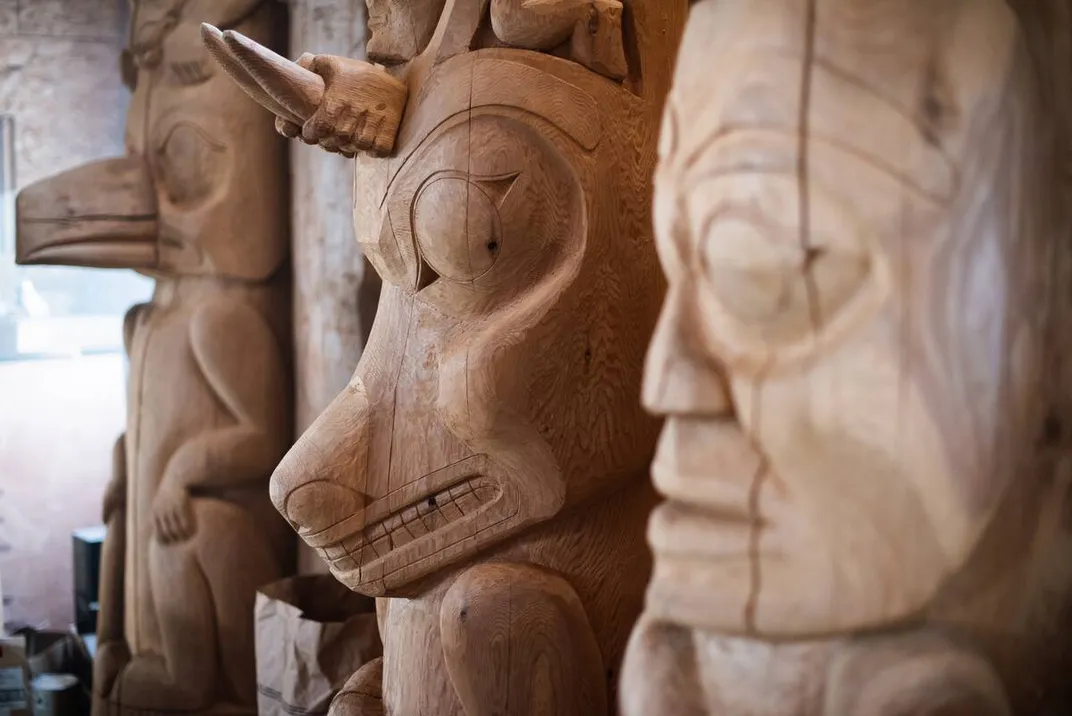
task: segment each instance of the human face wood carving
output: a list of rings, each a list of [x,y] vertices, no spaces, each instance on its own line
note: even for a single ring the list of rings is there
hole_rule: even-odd
[[[654,466],[656,485],[670,500],[654,515],[650,534],[657,561],[648,606],[654,617],[727,633],[798,637],[873,626],[906,618],[925,609],[949,576],[966,562],[1004,493],[1029,459],[1045,413],[1037,389],[1047,300],[1047,247],[1026,198],[1034,196],[1025,59],[1015,19],[999,0],[923,2],[727,0],[694,5],[666,115],[656,190],[657,242],[671,288],[649,356],[644,401],[667,420]]]

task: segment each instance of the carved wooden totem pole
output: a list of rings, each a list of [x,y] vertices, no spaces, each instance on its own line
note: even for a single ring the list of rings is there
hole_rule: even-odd
[[[213,21],[270,42],[278,29],[277,4],[271,0],[145,0],[132,3],[132,29],[127,68],[135,85],[127,128],[128,156],[84,166],[25,189],[18,199],[18,247],[20,262],[137,269],[158,279],[152,302],[132,309],[125,324],[131,365],[127,432],[117,445],[116,476],[105,500],[104,517],[110,528],[102,560],[102,590],[93,708],[97,714],[254,713],[256,696],[252,614],[256,588],[283,575],[293,557],[293,534],[270,504],[268,479],[290,444],[291,392],[289,375],[285,147],[260,107],[232,91],[232,82],[215,66],[200,39],[200,22]]]
[[[299,441],[272,478],[274,504],[350,588],[377,597],[385,657],[359,671],[333,705],[334,713],[448,716],[587,716],[614,712],[620,660],[633,622],[639,614],[650,563],[642,534],[654,497],[646,478],[658,426],[638,406],[643,354],[664,292],[650,230],[650,184],[659,116],[685,11],[685,1],[613,1],[370,1],[370,56],[388,68],[340,57],[306,55],[295,65],[238,35],[206,28],[206,42],[243,87],[277,115],[281,132],[356,157],[356,236],[385,281],[374,330],[352,383]]]
[[[1067,640],[1070,544],[1067,530],[1070,404],[1067,352],[1072,246],[1066,220],[1054,211],[1058,153],[1043,92],[1017,17],[1003,0],[717,0],[693,4],[664,121],[656,189],[656,238],[670,286],[648,360],[645,405],[667,419],[654,464],[654,483],[668,500],[654,513],[649,533],[656,560],[645,612],[630,643],[623,679],[623,710],[631,716],[881,716],[1069,713],[1042,710],[1049,676],[1068,669],[1053,660]]]

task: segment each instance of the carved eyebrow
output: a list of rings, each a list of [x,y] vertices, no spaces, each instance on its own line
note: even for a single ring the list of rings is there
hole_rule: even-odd
[[[748,156],[746,152],[735,152],[734,139],[753,137],[759,141],[784,140],[788,147],[797,140],[797,134],[782,126],[754,126],[728,127],[715,134],[708,145],[694,155],[693,163],[684,170],[689,173],[688,184],[692,186],[720,178],[742,174],[790,174],[795,171],[796,149],[782,153],[769,153],[765,156]],[[932,204],[945,205],[951,200],[957,181],[955,176],[948,177],[950,183],[944,187],[932,186],[885,159],[843,138],[829,134],[809,131],[809,143],[852,156],[895,180],[922,200]],[[929,174],[923,174],[922,179],[932,178]]]
[[[439,74],[433,73],[428,85],[432,90],[424,92],[414,106],[419,108],[402,126],[397,146],[419,146],[438,129],[456,117],[464,115],[471,117],[474,111],[489,107],[499,107],[521,112],[540,118],[556,127],[584,150],[593,151],[598,146],[603,134],[602,117],[598,103],[589,92],[555,75],[524,63],[493,56],[491,49],[460,55],[444,62]],[[399,161],[391,163],[391,176],[380,198],[381,206],[391,192],[395,182],[416,152],[411,152]]]
[[[812,82],[808,135],[808,141],[847,153],[889,175],[914,192],[932,203],[947,204],[955,194],[960,182],[959,171],[954,161],[943,148],[928,140],[927,133],[910,114],[875,91],[859,78],[830,70],[830,63],[818,63]],[[723,119],[705,137],[685,148],[678,142],[678,149],[687,149],[687,154],[672,161],[685,173],[699,172],[691,182],[744,170],[750,171],[783,169],[792,172],[790,157],[772,157],[774,166],[757,155],[746,158],[747,150],[734,153],[733,139],[753,133],[758,139],[784,137],[795,140],[800,129],[790,121],[737,123]],[[838,121],[839,117],[863,117],[872,117],[870,131],[856,131]],[[833,112],[821,110],[842,106],[847,109]],[[902,141],[891,144],[891,137]],[[796,149],[787,149],[795,157]],[[761,161],[740,161],[755,158]],[[732,113],[732,99],[728,107]]]

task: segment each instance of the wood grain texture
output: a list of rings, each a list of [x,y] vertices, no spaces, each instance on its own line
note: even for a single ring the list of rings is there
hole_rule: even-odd
[[[350,380],[368,338],[380,292],[380,279],[353,240],[353,164],[344,158],[292,142],[290,149],[292,212],[291,218],[294,322],[295,432],[304,432]],[[361,59],[365,57],[366,11],[364,4],[341,0],[298,0],[290,4],[290,47],[317,47],[325,53]],[[299,572],[327,572],[327,565],[307,547],[299,553]]]
[[[950,0],[943,2],[709,0],[693,4],[664,121],[654,203],[657,241],[670,289],[648,358],[644,397],[648,408],[667,419],[653,467],[654,483],[667,500],[653,515],[649,534],[656,560],[644,617],[630,649],[622,699],[627,713],[793,714],[1064,713],[1059,687],[1068,664],[1068,526],[1055,514],[1067,509],[1069,462],[1067,338],[1069,249],[1067,199],[1068,101],[1057,87],[1068,75],[1068,13],[1058,3]]]
[[[200,42],[201,21],[237,28],[271,45],[280,25],[275,5],[254,0],[196,0],[181,4],[134,2],[129,53],[135,84],[127,128],[128,157],[80,168],[29,187],[18,197],[19,256],[31,262],[142,270],[158,279],[152,302],[129,312],[124,334],[131,364],[127,431],[117,448],[116,475],[105,499],[105,520],[111,527],[102,557],[102,600],[93,710],[98,714],[254,713],[256,701],[252,616],[256,588],[284,575],[291,567],[294,541],[269,502],[265,484],[292,436],[284,147],[258,105],[233,91]]]
[[[491,24],[497,38],[511,46],[550,51],[569,42],[571,57],[594,71],[617,80],[625,78],[628,73],[622,27],[623,4],[619,0],[491,0]]]
[[[639,613],[648,566],[642,530],[654,497],[645,478],[657,425],[638,406],[643,356],[663,290],[651,240],[649,199],[659,112],[671,75],[671,56],[684,19],[685,2],[630,2],[634,33],[621,32],[621,43],[633,42],[628,77],[617,83],[569,55],[569,47],[517,49],[496,38],[487,0],[447,0],[421,53],[387,70],[407,87],[407,102],[390,157],[356,156],[354,222],[357,241],[385,281],[375,324],[354,378],[281,463],[272,481],[273,500],[299,534],[329,562],[336,577],[358,592],[380,596],[380,625],[385,647],[380,673],[361,673],[336,701],[333,713],[456,716],[499,713],[586,714],[613,712],[621,659],[630,628]],[[339,107],[356,92],[326,80],[324,102],[335,94]],[[279,70],[280,76],[314,70],[319,54]],[[328,145],[346,142],[349,116],[342,115]],[[565,2],[555,23],[572,28],[576,8]],[[495,629],[474,629],[461,621],[464,604],[472,618]],[[375,23],[369,54],[375,45],[393,25]],[[525,654],[539,655],[546,667],[535,673]],[[348,113],[360,115],[366,102],[358,96]],[[378,707],[369,704],[377,682],[383,700]],[[408,3],[384,3],[401,17]],[[510,613],[511,599],[525,609]]]

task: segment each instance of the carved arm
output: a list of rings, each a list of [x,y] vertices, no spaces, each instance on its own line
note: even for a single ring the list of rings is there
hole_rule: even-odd
[[[277,397],[290,391],[278,342],[264,320],[254,309],[235,301],[219,300],[201,307],[192,319],[190,330],[191,348],[204,379],[234,418],[235,423],[204,431],[192,437],[179,447],[169,460],[163,479],[163,488],[223,487],[267,480],[287,448],[286,432],[287,426],[286,405]]]
[[[317,144],[327,151],[353,156],[362,150],[383,156],[392,152],[408,95],[408,87],[379,66],[358,60],[330,55],[303,55],[296,64],[234,31],[222,32],[208,24],[202,26],[202,38],[210,53],[247,94],[275,115],[280,132],[289,137],[298,137],[310,144]]]

